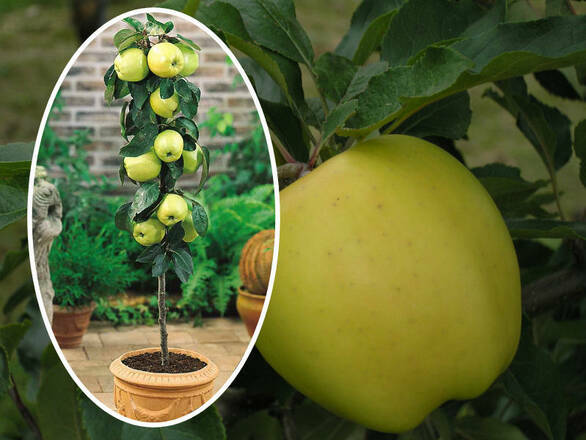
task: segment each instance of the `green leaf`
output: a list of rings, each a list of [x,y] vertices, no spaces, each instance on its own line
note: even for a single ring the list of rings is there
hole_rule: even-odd
[[[199,415],[184,422],[173,426],[158,429],[152,428],[144,428],[124,423],[120,440],[226,440],[226,433],[220,415],[213,405]]]
[[[167,99],[171,97],[174,93],[174,84],[175,86],[173,79],[169,78],[162,78],[160,84],[160,97],[163,99]]]
[[[77,397],[79,390],[61,363],[52,345],[49,345],[45,351],[42,358],[41,384],[39,390],[37,400],[37,415],[39,426],[45,440],[87,440],[83,425]],[[61,423],[55,423],[60,420],[67,422]]]
[[[576,13],[573,11],[568,0],[546,0],[546,16],[565,15],[572,15]]]
[[[155,35],[162,35],[166,33],[166,25],[156,20],[152,15],[147,13],[147,15],[146,13],[147,19],[146,28],[148,35],[154,36]]]
[[[150,103],[147,99],[144,104],[142,110],[137,106],[134,101],[131,101],[129,107],[129,113],[133,122],[139,130],[138,129],[137,133],[141,131],[145,126],[152,125],[158,125],[157,117],[150,105]]]
[[[139,21],[133,18],[129,17],[126,18],[122,20],[127,23],[135,29],[135,30],[140,32],[144,30],[144,25]]]
[[[80,400],[80,405],[82,422],[90,440],[120,439],[124,423],[113,417],[98,407],[90,400],[84,396]]]
[[[349,117],[355,113],[358,102],[355,98],[354,100],[344,102],[329,113],[324,124],[321,143],[325,144],[331,136],[335,133],[337,129],[341,127]]]
[[[160,83],[163,79],[155,75],[150,75],[145,79],[146,83],[146,87],[149,93],[149,94],[153,92],[159,87]]]
[[[160,244],[156,244],[146,248],[145,250],[140,253],[136,260],[137,262],[144,263],[152,263],[156,257],[163,254],[164,252],[163,246]]]
[[[125,157],[135,157],[147,153],[152,148],[155,139],[158,134],[158,129],[156,125],[146,125],[139,131],[127,145],[121,148],[120,154]]]
[[[174,122],[175,126],[182,135],[186,135],[190,136],[193,140],[197,142],[199,135],[199,129],[194,121],[185,117],[178,117]]]
[[[152,263],[152,277],[158,277],[164,274],[168,270],[170,262],[169,257],[164,253],[155,256]]]
[[[181,245],[185,234],[182,224],[182,221],[172,226],[168,231],[167,236],[167,240],[171,248],[177,247]]]
[[[132,202],[124,204],[120,206],[116,212],[115,217],[115,224],[118,229],[130,232],[132,235],[132,221],[130,213]]]
[[[202,189],[208,177],[210,164],[210,155],[209,151],[206,147],[197,145],[199,149],[200,148],[203,154],[203,158],[201,166],[201,171],[200,180],[197,188],[196,189],[195,194],[198,194]]]
[[[195,42],[190,39],[183,36],[179,34],[175,35],[183,42],[190,46],[194,49],[198,51],[202,50],[201,49]]]
[[[583,185],[586,186],[586,120],[582,120],[575,128],[574,135],[574,150],[575,154],[580,161],[580,179]]]
[[[526,436],[517,427],[493,418],[485,418],[473,416],[467,416],[465,417],[456,419],[456,431],[466,439],[481,440],[528,440]]]
[[[179,105],[182,112],[187,118],[192,119],[197,113],[200,96],[200,90],[195,86],[186,80],[182,79],[175,82],[175,90],[179,97]]]
[[[115,86],[113,96],[116,99],[120,99],[128,95],[130,92],[127,81],[120,80],[116,74],[115,82]]]
[[[146,82],[147,81],[143,80],[139,82],[129,82],[128,85],[132,98],[133,98],[138,109],[142,109],[145,103],[149,99],[149,94],[146,86]]]
[[[392,19],[406,0],[392,0],[382,2],[378,0],[363,0],[352,16],[350,28],[337,47],[335,53],[346,57],[350,59],[356,64],[363,64],[374,51],[378,49],[388,29]]]
[[[187,246],[183,246],[179,248],[170,249],[175,272],[182,283],[186,283],[193,272],[193,260],[191,255]]]
[[[414,56],[424,49],[433,44],[450,42],[460,37],[471,24],[482,17],[484,11],[474,0],[464,0],[456,2],[447,0],[410,0],[403,5],[393,19],[382,44],[381,59],[387,61],[392,66],[400,66],[407,65]]]
[[[195,229],[198,235],[202,237],[206,235],[208,229],[209,221],[207,213],[202,205],[198,201],[193,201],[192,216],[193,221]]]
[[[0,281],[4,280],[7,276],[11,274],[15,269],[28,259],[28,249],[24,249],[22,250],[14,251],[10,251],[5,254],[4,260],[0,266]]]
[[[20,342],[24,337],[31,325],[30,321],[27,320],[21,323],[8,324],[0,326],[0,346],[5,350],[8,360],[11,359],[13,354]]]
[[[119,120],[121,130],[121,134],[124,139],[128,142],[128,138],[126,132],[126,111],[128,107],[128,101],[124,101],[122,106],[121,108]]]
[[[365,428],[350,421],[335,416],[316,404],[306,398],[300,405],[294,408],[293,416],[299,438],[306,440],[359,440],[364,438],[366,434]]]
[[[14,143],[0,146],[0,229],[18,220],[26,215],[26,210],[28,186],[28,181],[30,170],[30,161],[34,144],[30,143]]]
[[[14,171],[18,171],[18,173],[27,173],[27,177],[30,170],[30,164],[34,147],[34,143],[16,142],[18,143],[11,143],[0,146],[0,177],[5,177],[14,174]]]
[[[529,22],[516,22],[500,24],[491,30],[458,42],[447,48],[429,47],[419,54],[414,65],[394,68],[371,79],[367,91],[360,97],[359,116],[349,120],[347,135],[364,135],[392,121],[398,126],[402,121],[425,106],[442,98],[482,83],[501,80],[536,71],[555,69],[583,62],[586,58],[586,16],[555,17]],[[405,75],[412,73],[419,76],[416,82],[407,81]],[[371,111],[383,102],[385,111]],[[437,51],[442,49],[454,51],[457,55]],[[428,75],[418,72],[425,65]],[[429,51],[436,52],[430,57]]]
[[[117,76],[115,71],[113,63],[107,70],[104,76],[104,83],[106,87],[104,94],[104,98],[105,102],[109,105],[113,101]]]
[[[563,98],[573,100],[582,100],[582,98],[568,79],[560,70],[546,70],[544,71],[534,73],[535,78],[543,88],[553,95]]]
[[[521,340],[517,353],[511,365],[502,377],[502,382],[509,397],[516,402],[550,440],[564,440],[566,432],[566,418],[568,414],[568,409],[565,404],[564,387],[564,380],[560,369],[553,361],[548,353],[534,345],[529,331],[524,331]]]
[[[246,417],[238,418],[229,432],[228,437],[231,440],[248,440],[252,439],[275,440],[283,440],[283,435],[281,425],[278,419],[270,415],[269,410],[262,410],[253,413]]]
[[[137,215],[150,208],[159,200],[160,194],[159,183],[155,181],[156,182],[145,182],[140,185],[136,192],[129,211],[129,216],[132,220]]]
[[[320,56],[316,62],[315,69],[317,76],[317,85],[326,97],[337,103],[343,98],[349,85],[356,74],[357,68],[350,60],[344,57],[327,52]]]
[[[494,163],[479,168],[475,168],[471,170],[487,190],[497,205],[502,214],[506,217],[520,217],[537,214],[531,204],[527,202],[534,193],[539,189],[547,185],[548,181],[542,180],[531,182],[527,181],[522,178],[520,169],[504,165],[505,164]]]
[[[400,125],[399,129],[394,133],[402,133],[418,137],[439,136],[451,139],[460,139],[466,136],[471,120],[472,113],[470,107],[470,98],[468,92],[460,92],[429,105],[413,115]]]
[[[586,222],[570,222],[546,219],[507,219],[506,222],[512,237],[518,239],[553,238],[566,238],[586,240]]]
[[[141,32],[137,32],[129,29],[122,29],[115,34],[114,39],[114,44],[120,53],[144,37]]]

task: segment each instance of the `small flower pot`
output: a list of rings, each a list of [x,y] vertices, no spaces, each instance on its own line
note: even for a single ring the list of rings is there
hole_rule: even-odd
[[[200,359],[207,364],[204,368],[193,372],[185,373],[152,373],[131,368],[123,364],[122,360],[128,357],[139,355],[143,353],[160,351],[160,347],[155,347],[127,352],[112,362],[109,368],[114,377],[114,401],[118,412],[126,417],[145,422],[159,422],[173,420],[191,412],[198,408],[211,398],[214,392],[213,383],[219,372],[218,368],[209,358],[194,351],[175,348],[169,348],[170,352],[183,354]]]
[[[96,306],[94,302],[88,306],[72,307],[68,307],[54,306],[52,328],[54,334],[61,348],[75,348],[80,345],[89,325],[91,316]]]
[[[241,287],[237,298],[236,305],[237,310],[241,318],[245,324],[249,335],[252,336],[258,323],[262,310],[264,304],[265,296],[263,295],[254,294],[250,293]]]

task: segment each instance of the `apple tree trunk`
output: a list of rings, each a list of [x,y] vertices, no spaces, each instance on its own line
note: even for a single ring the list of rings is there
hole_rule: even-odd
[[[166,282],[165,275],[164,273],[158,277],[158,299],[159,319],[158,319],[160,330],[161,361],[161,365],[165,366],[168,364],[169,360],[167,336],[166,319],[167,312],[166,303]]]

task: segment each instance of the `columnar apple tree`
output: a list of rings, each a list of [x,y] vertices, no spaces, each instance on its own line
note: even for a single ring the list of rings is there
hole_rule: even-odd
[[[152,276],[158,278],[158,301],[161,342],[161,361],[164,366],[168,363],[165,274],[171,268],[184,283],[193,271],[193,262],[188,243],[205,234],[208,226],[207,213],[195,197],[201,190],[208,176],[209,164],[209,151],[198,143],[199,130],[193,119],[197,113],[201,90],[187,79],[199,66],[198,46],[192,41],[178,34],[174,37],[168,34],[174,27],[172,22],[161,23],[148,14],[146,24],[129,17],[124,20],[133,29],[121,29],[114,37],[114,43],[118,50],[114,63],[104,75],[106,103],[130,95],[131,99],[122,104],[120,116],[121,135],[127,143],[119,150],[123,159],[120,168],[120,179],[123,185],[127,179],[137,186],[133,199],[119,207],[115,220],[117,227],[130,232],[145,249],[136,260],[151,265]],[[201,167],[200,180],[194,192],[187,192],[176,187],[177,180],[183,173],[194,173]]]

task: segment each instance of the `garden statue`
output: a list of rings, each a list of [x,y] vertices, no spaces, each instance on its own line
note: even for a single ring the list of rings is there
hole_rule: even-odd
[[[53,241],[62,231],[62,205],[60,196],[56,187],[44,179],[47,175],[46,171],[44,167],[38,166],[36,170],[33,200],[33,210],[32,214],[35,260],[37,271],[37,276],[44,306],[49,322],[52,322],[53,314],[53,303],[54,291],[51,279],[48,259]]]

